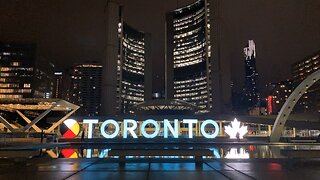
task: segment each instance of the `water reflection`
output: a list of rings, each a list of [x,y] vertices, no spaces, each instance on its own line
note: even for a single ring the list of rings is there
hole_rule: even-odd
[[[233,146],[215,147],[201,148],[204,149],[208,149],[213,152],[211,156],[203,156],[203,158],[212,159],[218,159],[222,158],[231,159],[248,159],[277,158],[287,158],[284,152],[292,150],[320,150],[320,146],[295,145],[287,146],[281,146],[259,145],[245,145],[243,146]],[[119,148],[103,148],[99,147],[95,148],[77,147],[72,148],[67,148],[61,149],[59,148],[43,150],[47,156],[54,158],[120,158],[117,156],[109,156],[109,151],[117,151]],[[192,156],[147,156],[147,154],[144,156],[126,156],[127,159],[134,158],[167,158],[171,159],[180,158],[195,158]],[[179,150],[179,147],[165,147],[159,148],[159,151],[166,149],[172,149]],[[184,148],[185,149],[199,149],[194,147]],[[136,149],[141,149],[140,147]]]
[[[202,157],[206,159],[230,159],[228,158],[237,159],[245,159],[282,158],[311,157],[315,157],[319,158],[319,155],[315,155],[320,151],[320,145],[318,144],[313,145],[297,144],[266,145],[232,145],[228,144],[212,145],[190,144],[177,146],[177,144],[167,145],[133,144],[120,144],[116,145],[111,145],[107,146],[99,145],[77,145],[79,146],[58,147],[47,149],[19,150],[0,151],[0,158],[25,157],[29,158],[36,157],[66,158],[101,158],[116,159],[122,152],[126,152],[126,150],[140,151],[139,156],[125,156],[129,159],[138,159],[153,158],[158,159],[165,158],[169,159],[186,158],[184,159],[194,158],[194,156],[178,156],[180,151],[186,150],[190,152],[191,151],[205,150],[207,156]],[[157,152],[152,157],[147,155],[144,150],[152,150],[156,152],[164,151],[168,150],[178,152],[171,156],[165,156],[167,152],[162,152],[163,156],[158,156]],[[210,155],[207,154],[209,149],[209,154],[213,153]],[[119,155],[119,150],[122,151]],[[112,156],[109,154],[116,154]]]
[[[225,158],[230,159],[249,159],[249,154],[248,151],[247,153],[245,149],[241,148],[237,149],[239,148],[231,148],[227,153],[225,157]]]
[[[78,158],[79,157],[78,152],[74,149],[62,149],[61,151],[61,155],[65,158]]]

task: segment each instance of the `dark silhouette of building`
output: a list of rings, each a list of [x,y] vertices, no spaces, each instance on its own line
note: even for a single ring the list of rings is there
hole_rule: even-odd
[[[259,100],[259,95],[257,85],[257,81],[258,73],[256,69],[256,53],[255,44],[253,40],[248,40],[248,45],[244,48],[245,64],[245,77],[244,94],[246,99],[247,107],[251,107],[258,106]]]
[[[292,80],[286,80],[278,83],[269,83],[268,86],[271,90],[268,93],[266,107],[267,105],[267,110],[268,114],[275,114],[277,115],[281,109],[283,105],[290,95],[294,89],[293,83]]]
[[[61,71],[55,71],[54,74],[54,85],[53,94],[53,98],[62,98],[62,91],[63,77],[64,73]]]
[[[77,112],[78,115],[89,116],[97,116],[100,114],[101,106],[101,92],[102,70],[102,65],[97,63],[85,63],[76,65],[70,70],[71,82],[69,89],[69,101],[75,104],[80,106],[80,108]]]
[[[53,98],[56,98],[65,100],[69,101],[70,93],[70,86],[72,77],[71,77],[70,73],[71,69],[66,69],[64,70],[56,70],[54,73],[54,85],[53,94]]]

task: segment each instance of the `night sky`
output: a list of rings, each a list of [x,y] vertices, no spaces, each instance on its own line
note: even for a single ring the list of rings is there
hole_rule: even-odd
[[[244,79],[244,65],[243,48],[249,39],[253,39],[256,43],[257,57],[257,67],[260,77],[260,84],[280,81],[290,77],[291,64],[320,49],[320,0],[222,0],[220,5],[221,17],[221,61],[231,61],[232,80],[238,89],[242,86]],[[102,61],[105,57],[105,45],[104,8],[106,0],[0,0],[0,42],[37,42],[38,53],[43,57],[51,61],[61,68],[66,68],[75,63],[90,61]],[[178,1],[168,0],[124,0],[125,21],[132,26],[140,30],[151,33],[152,39],[152,53],[155,75],[163,78],[164,62],[164,32],[165,12],[193,2],[193,0],[182,0]],[[155,90],[162,89],[162,83],[155,83]]]

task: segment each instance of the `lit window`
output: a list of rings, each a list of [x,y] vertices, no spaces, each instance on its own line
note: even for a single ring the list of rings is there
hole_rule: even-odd
[[[24,88],[30,88],[31,86],[31,84],[24,84]]]
[[[12,62],[11,65],[14,66],[19,66],[21,64],[18,62]]]

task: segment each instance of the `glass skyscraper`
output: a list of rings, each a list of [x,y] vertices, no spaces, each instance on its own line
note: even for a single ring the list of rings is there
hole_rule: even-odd
[[[109,115],[133,114],[133,106],[143,102],[147,99],[151,99],[152,95],[151,84],[152,86],[152,71],[149,46],[150,38],[149,34],[138,30],[128,25],[123,19],[123,9],[121,5],[115,2],[109,2],[107,8],[107,13],[108,17],[107,24],[108,31],[107,38],[107,58],[104,64],[104,76],[103,83],[104,91],[102,92],[103,102],[103,113]]]
[[[117,111],[121,114],[128,114],[133,113],[132,108],[133,105],[144,102],[144,87],[145,65],[145,43],[146,37],[145,33],[136,30],[125,23],[119,23],[119,31],[120,49],[117,64]]]
[[[185,101],[197,106],[198,108],[196,113],[200,114],[209,112],[213,105],[212,92],[212,72],[211,68],[212,64],[211,51],[209,9],[207,1],[203,0],[199,0],[194,3],[182,8],[177,9],[171,12],[167,13],[166,20],[166,65],[166,97]]]
[[[183,101],[197,107],[195,114],[212,114],[219,115],[222,111],[228,112],[231,104],[230,69],[230,64],[226,61],[220,61],[219,46],[220,43],[219,28],[217,21],[219,18],[219,1],[213,0],[198,0],[191,4],[166,13],[165,36],[165,80],[164,95],[167,100],[176,100]],[[106,14],[106,28],[107,32],[106,49],[106,59],[103,64],[102,105],[103,114],[107,115],[126,114],[134,113],[133,110],[136,105],[147,101],[152,100],[152,64],[150,46],[150,35],[128,25],[123,18],[124,11],[120,3],[112,1],[107,4],[105,12]]]

